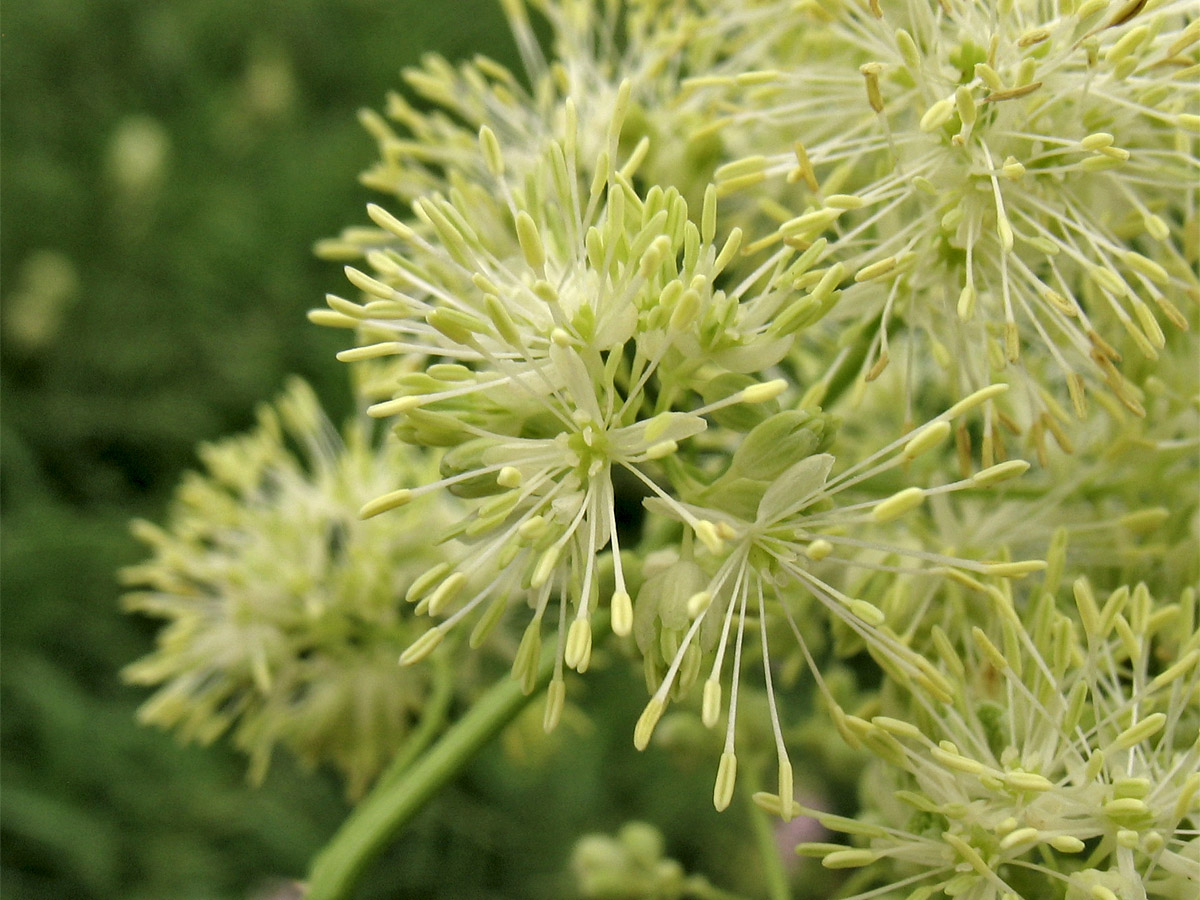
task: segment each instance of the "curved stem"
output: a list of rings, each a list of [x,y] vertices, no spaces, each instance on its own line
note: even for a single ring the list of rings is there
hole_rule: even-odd
[[[367,865],[437,792],[457,776],[469,761],[546,686],[554,669],[554,654],[551,646],[540,662],[534,691],[524,695],[519,684],[508,679],[493,687],[419,759],[402,771],[396,772],[396,763],[354,810],[313,862],[307,887],[306,900],[345,900]]]

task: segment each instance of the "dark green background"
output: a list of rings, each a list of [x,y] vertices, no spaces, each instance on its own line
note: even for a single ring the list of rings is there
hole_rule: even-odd
[[[195,464],[195,444],[248,427],[255,404],[275,395],[290,372],[308,377],[336,417],[347,411],[345,376],[332,357],[343,336],[308,325],[303,314],[331,290],[346,290],[339,268],[313,258],[313,242],[361,222],[369,194],[355,179],[376,152],[354,114],[400,84],[398,71],[432,47],[455,59],[480,50],[511,64],[512,44],[493,0],[287,0],[252,4],[230,0],[42,0],[5,4],[2,30],[2,372],[2,756],[0,891],[6,900],[175,900],[267,896],[281,878],[297,877],[348,811],[340,786],[328,773],[304,774],[280,758],[260,791],[246,786],[243,760],[225,747],[179,747],[169,735],[135,726],[134,709],[145,692],[122,685],[118,670],[150,649],[156,624],[119,614],[116,570],[143,555],[126,528],[134,514],[160,520],[180,472]],[[563,731],[555,753],[516,763],[495,749],[439,800],[373,872],[364,897],[561,897],[570,893],[559,875],[572,842],[587,830],[614,830],[626,817],[649,816],[668,834],[672,854],[719,877],[742,869],[745,826],[735,811],[718,820],[708,802],[713,759],[684,774],[694,791],[679,790],[679,772],[660,751],[634,757],[629,736],[644,695],[615,673],[589,683],[591,715],[611,721]],[[159,136],[160,174],[135,190],[122,186],[111,159],[116,136],[131,129]]]

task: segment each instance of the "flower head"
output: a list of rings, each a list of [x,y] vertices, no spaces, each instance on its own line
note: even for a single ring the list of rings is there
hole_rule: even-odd
[[[429,464],[406,447],[378,445],[360,423],[348,428],[344,440],[328,422],[307,385],[295,379],[275,405],[263,407],[254,431],[201,448],[206,472],[192,474],[179,489],[166,529],[138,521],[135,532],[153,549],[151,559],[122,573],[134,590],[123,600],[128,609],[167,620],[153,653],[124,670],[128,680],[159,687],[140,709],[141,720],[178,729],[183,738],[209,742],[230,729],[237,744],[251,756],[251,776],[261,779],[278,744],[310,764],[332,761],[346,776],[351,794],[360,793],[400,745],[427,699],[430,674],[397,669],[396,658],[418,631],[396,599],[440,554],[414,525],[449,522],[449,512],[432,497],[413,510],[414,518],[363,522],[357,512],[366,500],[399,479],[418,480]]]
[[[457,622],[488,605],[500,611],[509,598],[533,610],[513,669],[516,678],[531,684],[545,614],[557,605],[560,665],[586,670],[590,656],[590,620],[602,582],[598,554],[611,550],[614,628],[628,631],[630,601],[620,562],[614,472],[623,471],[651,492],[671,493],[669,458],[731,408],[770,405],[784,382],[755,380],[788,352],[799,318],[778,316],[789,298],[785,267],[756,272],[731,285],[721,278],[741,239],[735,229],[721,246],[715,245],[715,189],[706,191],[699,224],[690,221],[687,203],[674,188],[636,192],[630,182],[637,158],[616,167],[623,101],[598,162],[581,165],[581,145],[572,131],[564,142],[553,142],[517,190],[506,181],[507,156],[498,144],[487,152],[492,159],[487,183],[413,204],[430,237],[374,206],[372,218],[404,244],[402,250],[368,255],[372,274],[348,269],[352,282],[373,297],[366,305],[331,297],[330,312],[369,342],[340,355],[348,362],[393,357],[418,370],[398,377],[390,398],[368,408],[371,416],[397,418],[397,435],[416,445],[444,447],[440,481],[388,493],[364,507],[364,515],[380,514],[440,487],[476,501],[468,518],[442,536],[458,538],[474,547],[457,565],[437,567],[408,594],[422,612],[449,613],[405,658],[416,662]]]
[[[953,363],[960,391],[976,389],[1007,365],[1032,387],[1030,425],[1051,407],[1036,389],[1044,368],[1057,369],[1081,418],[1085,410],[1085,379],[1104,385],[1129,409],[1142,411],[1137,391],[1118,370],[1117,335],[1127,335],[1141,353],[1154,359],[1164,347],[1163,323],[1187,329],[1186,298],[1200,289],[1185,252],[1182,225],[1194,213],[1197,182],[1195,48],[1199,24],[1190,3],[993,3],[908,0],[899,3],[835,4],[820,33],[826,49],[780,60],[729,114],[732,124],[762,130],[764,145],[783,140],[788,150],[745,158],[717,172],[722,188],[737,191],[781,174],[797,187],[782,199],[793,215],[756,245],[820,246],[818,265],[844,264],[846,285],[837,312],[874,330],[861,370],[869,380],[889,364],[893,333],[921,333],[941,360]],[[917,360],[914,391],[932,376]]]
[[[1144,586],[1119,588],[1101,603],[1083,578],[1073,584],[1077,620],[1059,610],[1047,594],[1019,614],[1009,600],[999,597],[991,625],[972,625],[970,617],[952,617],[932,635],[938,667],[955,685],[951,701],[938,700],[917,683],[898,685],[879,717],[846,719],[850,732],[880,760],[878,784],[891,786],[865,798],[869,810],[860,821],[819,815],[826,827],[855,836],[860,846],[821,844],[800,846],[832,869],[880,864],[881,885],[976,897],[1180,897],[1200,883],[1200,857],[1196,856],[1200,801],[1200,636],[1195,628],[1196,594],[1188,588],[1176,603],[1157,604]]]
[[[950,684],[888,624],[889,614],[919,601],[896,588],[909,577],[951,578],[984,594],[990,591],[976,576],[1020,577],[1046,567],[1042,560],[976,562],[916,546],[909,539],[878,540],[869,531],[904,517],[932,497],[969,488],[985,488],[1024,473],[1029,464],[1018,460],[997,464],[959,481],[924,488],[911,485],[881,497],[868,486],[873,479],[898,470],[943,444],[952,432],[950,420],[1003,394],[1003,384],[977,392],[921,427],[833,476],[834,456],[822,452],[827,423],[808,413],[785,410],[755,427],[734,454],[726,472],[682,502],[660,497],[646,501],[654,510],[685,523],[707,551],[707,560],[685,555],[659,576],[645,579],[636,614],[643,624],[639,640],[649,658],[662,651],[667,671],[650,667],[653,695],[635,731],[635,744],[644,748],[668,701],[699,679],[708,656],[712,664],[704,686],[703,719],[710,728],[719,722],[728,651],[732,650],[726,738],[713,800],[720,810],[730,802],[736,771],[735,735],[743,650],[753,637],[746,634],[747,624],[758,623],[761,662],[780,769],[780,796],[791,797],[792,772],[774,696],[768,623],[773,619],[794,638],[820,685],[821,680],[798,620],[809,596],[861,647],[866,646],[884,669],[900,679],[919,681],[935,695],[950,696]],[[862,584],[859,597],[846,592],[829,573],[849,569],[897,579],[891,589]]]

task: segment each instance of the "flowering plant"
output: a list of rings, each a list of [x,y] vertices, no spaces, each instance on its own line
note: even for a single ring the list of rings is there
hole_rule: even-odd
[[[251,435],[206,450],[207,475],[186,482],[167,530],[141,525],[154,559],[129,571],[131,607],[168,619],[155,654],[128,669],[132,680],[161,685],[143,715],[206,741],[229,729],[261,773],[275,744],[341,768],[362,804],[312,869],[310,898],[344,897],[369,856],[532,698],[542,698],[545,731],[560,724],[575,680],[595,664],[640,666],[650,695],[630,734],[638,750],[652,745],[670,708],[717,732],[713,804],[722,811],[771,758],[774,790],[752,792],[758,815],[807,820],[822,835],[797,849],[846,877],[837,897],[1184,898],[1200,884],[1200,651],[1196,605],[1200,423],[1196,362],[1200,20],[1186,1],[803,0],[503,0],[525,67],[523,77],[484,57],[454,66],[435,56],[405,75],[420,105],[393,95],[384,114],[363,113],[381,156],[363,180],[382,194],[362,225],[320,245],[321,255],[344,262],[354,297],[331,296],[311,321],[346,330],[360,416],[340,439],[302,386],[294,385]],[[651,828],[633,824],[618,839],[587,837],[573,864],[586,897],[729,897],[663,855]],[[798,800],[790,747],[822,722],[862,766],[859,797]],[[504,658],[512,674],[446,728],[447,697],[480,694],[480,656]],[[868,675],[839,686],[847,666]]]

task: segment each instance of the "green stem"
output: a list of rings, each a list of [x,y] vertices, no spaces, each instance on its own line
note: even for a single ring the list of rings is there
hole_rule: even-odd
[[[546,686],[554,670],[554,650],[551,646],[541,660],[534,692],[525,695],[516,681],[506,680],[493,687],[423,756],[394,777],[383,778],[353,811],[323,850],[314,858],[305,900],[343,900],[347,898],[366,866],[436,793],[457,776],[469,761]]]
[[[765,877],[769,900],[791,900],[790,881],[777,846],[771,819],[753,800],[753,796],[761,787],[761,781],[755,766],[747,766],[748,771],[740,781],[743,786],[742,792],[748,809],[755,838]]]

